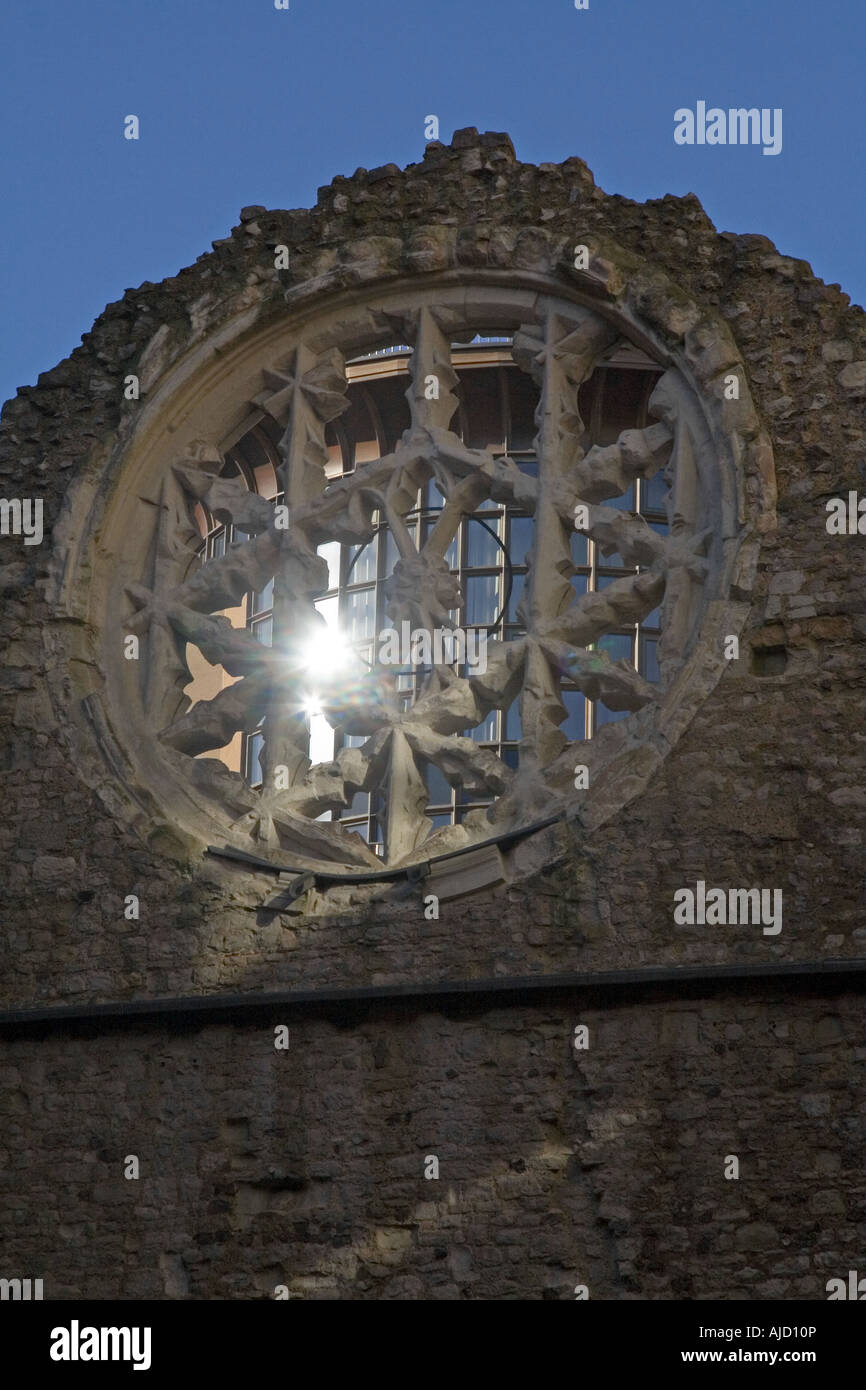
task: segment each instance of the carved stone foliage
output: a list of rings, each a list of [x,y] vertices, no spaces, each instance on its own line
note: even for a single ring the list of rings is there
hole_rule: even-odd
[[[361,839],[320,816],[347,806],[357,791],[380,791],[385,805],[384,860],[394,867],[466,847],[562,811],[587,828],[597,824],[644,781],[689,717],[689,704],[719,678],[721,642],[694,666],[702,625],[713,633],[738,621],[731,597],[743,582],[743,519],[735,447],[729,447],[720,400],[706,401],[680,364],[658,351],[663,372],[650,400],[648,428],[623,432],[615,443],[584,452],[577,394],[599,360],[623,335],[623,322],[593,308],[538,293],[513,296],[486,289],[475,313],[465,292],[407,296],[374,309],[331,314],[326,327],[302,336],[262,374],[250,404],[281,426],[281,508],[220,476],[223,455],[213,445],[190,444],[163,470],[145,581],[127,583],[124,625],[143,644],[138,676],[139,715],[159,751],[236,843],[260,853],[291,851],[297,862],[369,870],[383,863]],[[328,587],[328,568],[316,548],[329,540],[364,544],[386,523],[399,555],[387,589],[389,619],[425,629],[449,628],[458,589],[445,557],[460,523],[489,497],[534,516],[534,543],[518,617],[525,632],[515,640],[488,642],[486,670],[472,673],[436,665],[408,709],[381,666],[331,683],[319,697],[328,722],[365,741],[311,765],[303,699],[309,680],[304,655],[323,622],[314,602]],[[466,446],[452,428],[457,402],[451,341],[496,317],[513,320],[513,359],[537,384],[536,479],[510,459]],[[408,428],[392,452],[330,482],[326,476],[325,427],[346,409],[344,358],[376,334],[411,344]],[[594,646],[609,632],[662,606],[658,686]],[[570,543],[576,516],[604,555],[616,552],[636,571],[597,592],[575,595]],[[424,767],[431,762],[450,783],[490,802],[461,823],[431,831]],[[562,682],[630,718],[603,728],[591,743],[570,743],[563,730]],[[517,770],[465,735],[494,709],[507,709],[518,699],[523,733]],[[639,516],[605,504],[662,470],[668,487],[669,535],[661,536]],[[219,614],[274,579],[274,645],[269,648]],[[192,565],[198,539],[190,508],[197,502],[250,537],[202,567]],[[198,758],[261,726],[263,788],[257,792],[216,760]],[[188,706],[188,644],[236,679],[213,698]],[[432,478],[445,501],[419,549],[406,522],[421,486]],[[589,767],[589,788],[575,789],[575,764]]]

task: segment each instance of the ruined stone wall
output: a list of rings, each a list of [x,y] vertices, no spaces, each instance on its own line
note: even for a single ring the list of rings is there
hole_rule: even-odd
[[[862,537],[827,535],[825,501],[865,487],[866,315],[762,237],[717,233],[692,195],[638,204],[597,190],[584,164],[521,166],[506,137],[459,131],[450,147],[428,145],[423,163],[334,179],[311,212],[245,209],[234,232],[174,279],[132,290],[108,309],[72,356],[5,405],[0,428],[0,494],[45,498],[46,539],[40,547],[0,539],[0,751],[3,950],[0,1007],[10,1009],[264,989],[372,986],[647,967],[845,960],[863,956],[864,739],[858,719],[866,653]],[[140,374],[144,400],[170,362],[244,312],[252,333],[317,296],[439,270],[560,264],[581,240],[618,273],[665,273],[689,299],[728,323],[774,453],[777,526],[763,535],[743,647],[642,794],[582,844],[560,831],[555,861],[497,895],[449,903],[438,921],[424,922],[416,896],[333,918],[263,911],[262,877],[203,857],[163,814],[129,820],[111,775],[92,776],[81,726],[63,713],[100,682],[87,615],[66,607],[57,559],[78,544],[69,491],[121,447],[140,404],[122,400],[123,376]],[[214,1025],[204,1032],[8,1039],[0,1077],[0,1189],[13,1218],[9,1251],[35,1274],[63,1263],[58,1295],[250,1297],[281,1281],[310,1297],[564,1297],[581,1277],[595,1296],[823,1297],[823,1271],[863,1239],[862,1199],[852,1155],[865,1126],[855,1081],[864,1043],[858,997],[802,998],[792,984],[790,998],[757,992],[680,1005],[637,1000],[584,1014],[571,1005],[497,1007],[468,1021],[433,1011],[394,1019],[384,1010],[346,1031],[325,1020],[305,1022],[283,1058],[254,1027]],[[696,882],[782,888],[785,926],[774,938],[755,926],[675,927],[673,892]],[[570,1035],[577,1021],[591,1024],[592,1047],[576,1062]],[[145,1181],[123,1182],[124,1154],[140,1153]],[[741,1182],[720,1181],[726,1153],[742,1157]],[[442,1161],[439,1184],[420,1178],[425,1153]],[[291,271],[274,271],[273,245],[291,247]],[[124,921],[123,900],[138,895],[142,919]]]
[[[292,1297],[336,1299],[572,1299],[579,1283],[599,1299],[822,1299],[827,1280],[862,1265],[866,1204],[862,1159],[864,1116],[860,1073],[866,1052],[862,999],[746,994],[710,1000],[632,1000],[613,1007],[548,1004],[477,1011],[392,1010],[343,1024],[321,1018],[291,1023],[289,1051],[277,1054],[267,1024],[19,1040],[4,1044],[1,1140],[5,1266],[45,1279],[46,1298],[270,1298],[284,1284]],[[570,1047],[575,1023],[588,1025],[590,1047],[580,1054]],[[121,1176],[129,1153],[141,1161],[138,1181]],[[739,1181],[723,1177],[729,1155],[739,1158]],[[439,1158],[439,1181],[423,1178],[428,1157]]]

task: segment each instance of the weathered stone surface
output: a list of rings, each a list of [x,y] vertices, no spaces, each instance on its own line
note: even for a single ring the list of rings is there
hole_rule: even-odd
[[[263,1299],[285,1282],[293,1298],[313,1300],[444,1299],[573,1299],[574,1284],[585,1281],[593,1299],[824,1298],[827,1278],[847,1274],[864,1194],[858,1159],[864,1137],[857,1057],[866,1047],[862,1007],[855,997],[835,1002],[845,1041],[821,1044],[811,1029],[812,1002],[752,993],[703,1003],[635,1002],[616,1008],[500,1007],[453,1019],[430,1010],[355,1022],[294,1019],[289,1052],[275,1058],[271,1028],[208,1026],[195,1035],[124,1032],[107,1042],[69,1037],[8,1042],[0,1098],[0,1191],[5,1209],[4,1259],[9,1267],[44,1270],[46,1298]],[[830,1089],[818,1121],[796,1104],[799,1076]],[[576,1021],[589,1028],[589,1050],[569,1049]],[[141,1178],[125,1181],[122,1160],[132,1151],[140,1158]],[[728,1154],[739,1157],[739,1181],[722,1177]],[[439,1158],[439,1180],[423,1178],[428,1155]]]
[[[855,396],[866,395],[866,360],[849,363],[842,371],[839,378],[841,384],[845,390]]]

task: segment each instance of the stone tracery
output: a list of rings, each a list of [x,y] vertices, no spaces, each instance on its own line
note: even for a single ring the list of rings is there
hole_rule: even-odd
[[[318,817],[374,786],[387,796],[385,859],[391,865],[467,846],[573,800],[573,749],[562,730],[561,679],[614,710],[636,711],[658,703],[660,692],[632,667],[590,647],[615,625],[638,621],[668,597],[660,657],[664,684],[682,660],[695,616],[695,594],[706,574],[710,531],[698,524],[694,433],[684,406],[684,384],[675,369],[665,372],[652,395],[650,411],[659,421],[583,454],[576,394],[600,356],[620,335],[607,317],[573,306],[566,315],[545,303],[514,335],[513,359],[538,385],[537,436],[538,479],[527,477],[510,458],[467,447],[450,427],[457,405],[450,343],[459,311],[426,303],[389,317],[412,348],[408,397],[412,422],[393,452],[328,483],[324,427],[347,408],[343,356],[335,345],[318,352],[300,342],[286,366],[264,369],[264,388],[253,403],[282,427],[282,508],[219,476],[222,454],[205,446],[177,461],[164,481],[148,586],[127,586],[135,611],[127,627],[147,638],[142,694],[153,730],[165,748],[190,759],[190,779],[229,807],[233,830],[264,846],[288,847],[314,860],[363,868],[382,863],[362,841]],[[534,516],[535,539],[519,615],[526,633],[515,640],[490,642],[486,672],[469,676],[439,665],[407,710],[375,670],[327,693],[325,714],[365,740],[361,747],[343,747],[329,763],[310,764],[301,693],[305,675],[300,643],[323,622],[313,602],[327,587],[327,565],[315,548],[326,541],[368,542],[382,517],[400,552],[387,592],[390,619],[426,628],[450,627],[456,582],[444,557],[460,523],[485,497],[519,506]],[[577,598],[569,582],[569,539],[577,508],[585,508],[585,532],[606,554],[615,550],[640,571]],[[483,787],[493,803],[457,824],[431,832],[422,764],[434,763],[452,784]],[[196,500],[252,537],[178,582],[189,561],[189,506]],[[603,504],[668,467],[672,534],[660,537],[644,520]],[[261,793],[197,755],[224,746],[233,734],[262,724],[264,736]],[[519,696],[523,733],[519,771],[462,734]],[[270,649],[217,613],[274,579],[274,645]],[[212,698],[183,709],[187,642],[237,680]],[[445,503],[423,546],[417,548],[404,521],[422,484],[433,476]]]

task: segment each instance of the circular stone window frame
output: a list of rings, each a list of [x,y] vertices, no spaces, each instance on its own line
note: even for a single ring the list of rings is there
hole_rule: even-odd
[[[589,272],[467,269],[380,279],[346,291],[305,284],[287,292],[288,306],[265,314],[254,304],[208,331],[186,350],[161,328],[142,356],[143,399],[127,407],[117,437],[92,457],[89,468],[71,487],[55,532],[49,593],[77,623],[61,629],[62,675],[48,680],[55,711],[68,729],[77,767],[113,812],[150,842],[164,830],[179,832],[191,855],[215,842],[261,854],[248,832],[212,793],[213,759],[181,759],[160,745],[144,714],[134,662],[122,659],[132,610],[126,590],[140,581],[156,546],[171,564],[172,532],[185,523],[179,514],[154,543],[154,522],[160,510],[159,484],[182,459],[211,458],[229,448],[263,412],[251,404],[262,397],[265,373],[278,371],[301,343],[317,358],[338,348],[346,359],[401,335],[411,307],[425,307],[465,325],[529,326],[551,313],[577,327],[589,313],[610,323],[612,333],[633,343],[665,370],[674,369],[685,387],[697,474],[709,463],[719,485],[708,562],[682,665],[660,700],[602,729],[582,747],[590,784],[569,806],[568,819],[578,836],[595,831],[642,791],[726,669],[723,638],[740,634],[749,611],[761,536],[776,527],[773,452],[750,396],[746,369],[725,321],[693,304],[661,271],[636,265],[606,248],[607,260],[593,259]],[[563,828],[552,827],[512,844],[490,881],[521,877],[564,852]],[[285,845],[264,851],[276,866],[290,856],[300,870],[338,871],[339,866]],[[190,761],[206,770],[198,787],[177,766]],[[733,374],[738,380],[739,399],[726,400],[724,384]]]

